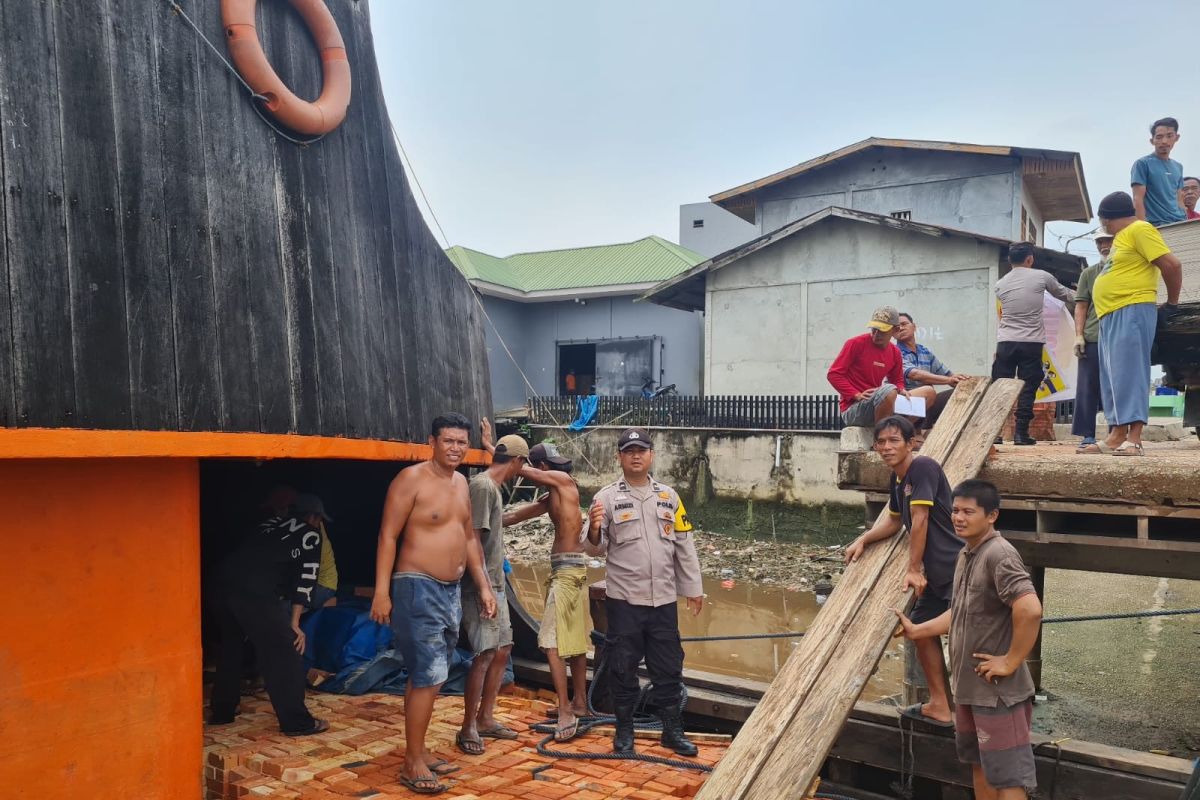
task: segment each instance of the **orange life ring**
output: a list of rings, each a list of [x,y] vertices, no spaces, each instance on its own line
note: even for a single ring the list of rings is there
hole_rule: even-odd
[[[255,92],[265,98],[266,109],[281,123],[294,131],[308,135],[322,135],[334,130],[345,118],[351,95],[351,73],[343,41],[335,20],[323,0],[289,0],[303,18],[320,52],[323,68],[323,86],[320,96],[313,102],[303,100],[290,91],[273,69],[264,52],[255,27],[255,12],[257,0],[221,0],[222,20],[232,61],[243,78]]]

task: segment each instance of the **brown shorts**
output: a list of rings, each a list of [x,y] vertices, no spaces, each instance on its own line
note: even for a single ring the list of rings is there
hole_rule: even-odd
[[[1001,702],[994,708],[957,704],[955,713],[956,747],[960,762],[980,764],[988,784],[995,789],[1023,788],[1031,793],[1036,787],[1036,772],[1031,740],[1032,716],[1032,698],[1008,707]]]

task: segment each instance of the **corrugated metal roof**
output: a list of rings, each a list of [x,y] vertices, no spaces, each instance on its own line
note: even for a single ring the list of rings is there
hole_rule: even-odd
[[[501,285],[521,292],[535,292],[591,288],[618,285],[654,283],[668,279],[704,261],[704,257],[688,249],[656,236],[649,236],[629,243],[514,254],[501,258],[459,246],[448,249],[447,254],[469,280]]]

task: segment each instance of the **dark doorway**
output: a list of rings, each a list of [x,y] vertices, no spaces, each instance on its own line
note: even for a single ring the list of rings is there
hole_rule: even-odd
[[[558,394],[563,395],[583,395],[592,394],[596,373],[596,344],[583,343],[585,344],[558,344]]]

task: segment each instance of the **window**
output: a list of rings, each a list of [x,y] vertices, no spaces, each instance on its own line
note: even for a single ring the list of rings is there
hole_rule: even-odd
[[[692,222],[692,226],[694,229],[703,228],[704,226],[704,219],[694,219]]]
[[[890,217],[900,220],[911,220],[911,210],[898,210],[890,212]]]

